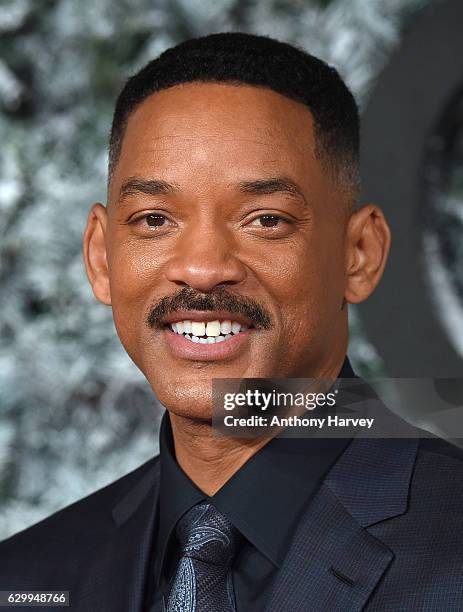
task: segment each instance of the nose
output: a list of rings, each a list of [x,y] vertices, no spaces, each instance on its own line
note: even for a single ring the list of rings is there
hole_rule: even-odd
[[[195,231],[190,232],[179,239],[175,247],[175,251],[167,264],[166,275],[168,280],[182,286],[188,286],[200,292],[208,292],[220,285],[233,285],[242,282],[246,276],[246,268],[237,255],[236,250],[236,245],[218,227],[200,230],[198,226]]]

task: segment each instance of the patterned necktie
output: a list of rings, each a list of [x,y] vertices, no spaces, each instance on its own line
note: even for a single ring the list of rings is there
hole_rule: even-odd
[[[231,568],[237,549],[242,537],[236,528],[211,504],[201,503],[190,509],[178,522],[176,532],[181,548],[181,557],[167,598],[166,612],[236,612],[235,600],[231,572]]]

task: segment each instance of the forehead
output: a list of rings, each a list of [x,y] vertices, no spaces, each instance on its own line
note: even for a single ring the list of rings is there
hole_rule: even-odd
[[[192,178],[215,183],[246,179],[246,175],[268,175],[283,174],[301,178],[320,173],[319,164],[315,157],[313,119],[308,107],[270,90],[251,86],[216,83],[188,83],[157,92],[149,97],[130,115],[110,191],[116,193],[123,181],[130,176],[159,176],[182,185]]]

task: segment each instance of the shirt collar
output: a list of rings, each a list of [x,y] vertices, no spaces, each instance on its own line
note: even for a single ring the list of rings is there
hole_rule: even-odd
[[[160,466],[161,470],[159,538],[158,543],[161,552],[160,567],[163,567],[170,540],[176,524],[183,514],[193,506],[206,499],[231,521],[252,544],[277,567],[281,565],[299,517],[310,497],[321,483],[327,472],[350,441],[346,438],[283,438],[276,436],[247,461],[225,484],[214,496],[209,497],[197,487],[182,470],[175,459],[175,451],[169,416],[167,412],[163,415],[160,431]],[[356,377],[346,357],[338,378]]]

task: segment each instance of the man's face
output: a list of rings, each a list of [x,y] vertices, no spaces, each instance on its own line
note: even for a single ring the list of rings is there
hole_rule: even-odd
[[[105,234],[111,303],[116,328],[125,349],[147,378],[160,401],[174,413],[207,419],[211,408],[211,382],[213,378],[335,376],[346,349],[347,333],[346,313],[341,308],[345,287],[345,237],[348,208],[316,156],[312,115],[307,107],[272,91],[254,87],[223,84],[185,84],[156,93],[143,102],[130,117],[110,189]],[[171,324],[181,322],[173,331]]]

